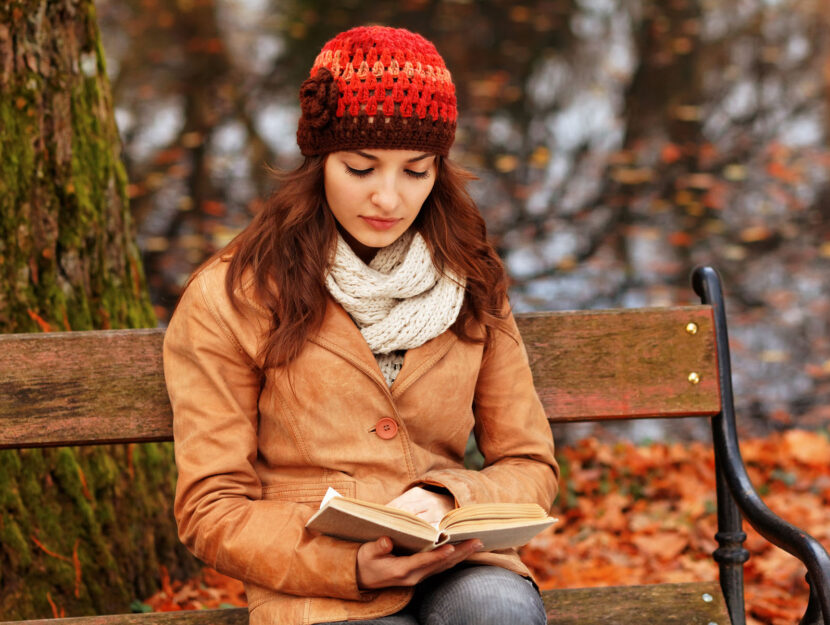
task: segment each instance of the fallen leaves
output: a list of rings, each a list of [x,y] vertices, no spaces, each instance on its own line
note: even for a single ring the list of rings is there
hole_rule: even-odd
[[[830,458],[830,441],[826,438],[817,436],[813,433],[801,430],[790,430],[782,435],[784,449],[782,451],[786,456],[791,458],[804,465],[813,465],[828,461]]]
[[[638,549],[638,551],[651,558],[655,558],[660,561],[671,561],[676,559],[689,545],[689,536],[684,532],[670,531],[657,532],[633,537],[632,542]]]
[[[536,537],[520,554],[543,588],[578,587],[686,582],[718,579],[717,565],[710,555],[718,546],[714,538],[717,528],[714,458],[711,446],[699,442],[638,445],[624,441],[605,444],[591,437],[558,452],[562,469],[561,492],[555,511],[561,522]],[[743,441],[740,448],[752,480],[769,508],[807,531],[826,546],[830,545],[830,462],[830,441],[825,434],[800,430],[791,430],[764,438]],[[745,567],[745,589],[748,625],[790,625],[801,617],[807,602],[806,570],[795,558],[771,545],[748,525],[745,547],[752,555]],[[197,578],[183,582],[170,580],[166,570],[162,569],[162,590],[144,602],[148,609],[165,611],[246,605],[242,583],[206,567]]]
[[[718,579],[717,566],[710,554],[717,548],[714,536],[717,531],[714,460],[711,447],[700,443],[635,445],[626,441],[607,445],[591,438],[559,451],[563,471],[561,495],[555,513],[562,521],[522,549],[522,556],[544,588],[683,582]],[[830,544],[830,463],[830,440],[822,433],[794,430],[742,442],[741,450],[751,478],[767,505],[775,512],[813,535],[826,546]],[[745,565],[747,621],[750,625],[781,625],[798,622],[807,604],[806,569],[794,557],[774,547],[745,523],[750,561]]]
[[[204,568],[198,577],[186,581],[171,580],[166,568],[162,566],[160,572],[162,589],[137,607],[143,610],[161,612],[236,607],[245,607],[247,603],[242,582],[222,574],[209,567]]]

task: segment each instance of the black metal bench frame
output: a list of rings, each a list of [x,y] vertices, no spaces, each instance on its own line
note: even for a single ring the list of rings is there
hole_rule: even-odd
[[[722,403],[721,412],[712,419],[712,426],[716,465],[718,522],[716,538],[720,546],[713,555],[719,566],[721,585],[733,625],[745,625],[743,564],[748,560],[749,554],[743,546],[746,536],[742,529],[742,514],[759,533],[772,543],[796,557],[808,568],[807,579],[810,589],[808,607],[799,625],[830,625],[830,556],[816,539],[773,513],[763,502],[753,486],[746,471],[739,448],[733,397],[730,356],[724,299],[720,279],[716,271],[709,267],[697,267],[692,274],[692,285],[702,302],[713,307]]]

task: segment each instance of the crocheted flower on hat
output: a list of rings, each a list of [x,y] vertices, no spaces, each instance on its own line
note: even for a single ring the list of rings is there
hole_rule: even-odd
[[[314,75],[304,81],[300,90],[300,103],[302,115],[310,126],[317,129],[322,128],[328,124],[336,111],[339,94],[333,74],[326,68],[319,68]]]

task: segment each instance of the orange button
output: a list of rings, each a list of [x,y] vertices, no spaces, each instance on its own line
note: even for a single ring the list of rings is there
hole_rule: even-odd
[[[398,429],[397,423],[391,418],[386,417],[379,420],[376,425],[375,432],[380,438],[386,440],[394,438],[396,436]]]

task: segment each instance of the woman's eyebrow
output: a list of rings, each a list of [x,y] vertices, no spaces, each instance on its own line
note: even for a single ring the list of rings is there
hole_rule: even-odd
[[[367,159],[374,161],[378,161],[380,159],[378,157],[368,153],[358,150],[350,150],[350,152]],[[407,160],[406,163],[411,163],[419,161],[434,155],[430,153],[425,153]]]
[[[407,160],[408,163],[419,161],[434,155],[430,153],[425,153]]]

